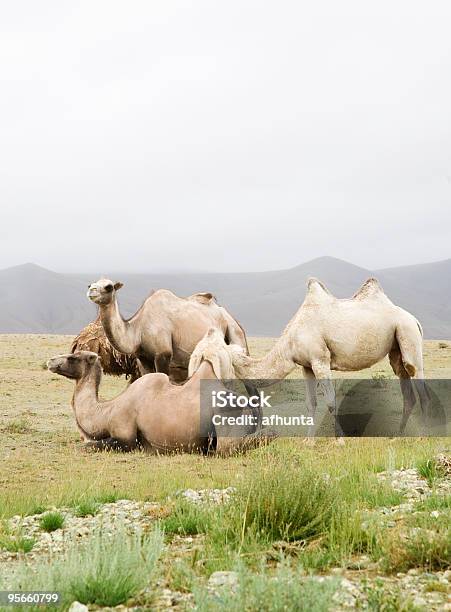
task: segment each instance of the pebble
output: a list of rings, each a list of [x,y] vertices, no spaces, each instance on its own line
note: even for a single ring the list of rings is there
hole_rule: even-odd
[[[216,571],[211,574],[208,582],[208,586],[212,589],[227,587],[233,590],[237,589],[238,583],[238,573],[231,571]]]
[[[68,610],[68,612],[88,612],[88,607],[85,605],[77,601],[74,601],[70,606]]]
[[[192,503],[198,504],[205,503],[221,504],[228,502],[236,491],[236,487],[229,487],[225,489],[204,489],[200,490],[188,489],[177,492],[176,496],[181,497]]]

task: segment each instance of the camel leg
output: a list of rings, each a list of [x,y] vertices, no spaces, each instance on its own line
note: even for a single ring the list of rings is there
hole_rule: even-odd
[[[401,355],[402,363],[409,377],[414,379],[414,385],[418,393],[423,416],[428,416],[431,398],[424,379],[423,358],[423,352],[422,354],[423,344],[421,334],[416,324],[414,327],[403,325],[396,328],[396,337]]]
[[[172,352],[163,352],[155,355],[155,371],[169,375],[169,368],[172,357]]]
[[[153,361],[149,360],[145,357],[144,356],[140,356],[140,357],[136,359],[138,371],[139,371],[139,376],[135,377],[137,378],[156,371],[155,368]]]
[[[389,354],[389,360],[394,373],[399,377],[401,389],[403,397],[403,413],[398,434],[403,434],[411,413],[416,403],[416,399],[413,388],[410,376],[404,365],[399,345],[396,342],[396,346],[393,347]]]
[[[263,411],[259,401],[257,406],[257,407],[253,409],[253,413],[257,420],[255,432],[259,432],[261,430],[262,426]],[[259,400],[259,396],[258,390],[254,384],[248,381],[244,380],[243,383],[248,394],[249,398],[255,397]]]
[[[344,433],[339,422],[336,400],[336,396],[331,374],[330,361],[323,360],[314,360],[311,364],[311,368],[316,378],[320,383],[324,391],[327,406],[330,413],[334,415],[335,427],[335,434],[337,438],[341,439],[344,437]]]
[[[306,385],[306,402],[309,414],[315,420],[316,411],[317,407],[317,381],[314,374],[312,369],[307,367],[303,367],[303,374]],[[308,427],[308,436],[305,442],[311,445],[315,444],[314,429],[315,425]]]

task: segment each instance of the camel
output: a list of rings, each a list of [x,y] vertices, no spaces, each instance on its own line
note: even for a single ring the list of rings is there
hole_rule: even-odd
[[[96,450],[120,450],[125,452],[140,448],[148,452],[214,452],[224,455],[249,449],[266,440],[263,435],[253,435],[257,427],[249,426],[242,437],[231,438],[223,435],[213,428],[207,436],[201,428],[201,380],[213,380],[224,389],[217,379],[216,365],[212,364],[207,357],[201,361],[200,367],[184,385],[173,385],[166,374],[158,373],[145,375],[131,384],[117,397],[108,401],[99,401],[98,392],[102,374],[99,355],[86,350],[68,354],[55,356],[49,360],[48,367],[50,371],[76,381],[72,404],[78,428],[89,449]]]
[[[99,315],[96,319],[83,328],[73,341],[70,350],[71,354],[81,350],[94,352],[99,355],[103,373],[114,376],[120,376],[125,374],[126,379],[131,383],[141,376],[141,372],[135,355],[127,355],[116,350],[111,344],[105,334]],[[186,368],[178,368],[170,366],[169,376],[171,381],[176,383],[183,382],[187,376],[187,372]]]
[[[115,283],[108,279],[102,279],[88,286],[88,298],[99,306],[100,318],[108,340],[116,350],[127,355],[135,355],[138,360],[138,365],[142,374],[157,372],[169,374],[170,365],[180,368],[187,368],[190,356],[195,346],[202,338],[209,328],[216,328],[220,330],[228,343],[233,343],[243,347],[248,355],[248,350],[245,332],[236,320],[230,315],[226,309],[218,305],[212,293],[199,293],[186,298],[180,298],[169,290],[161,289],[154,292],[147,298],[139,310],[129,320],[124,320],[119,311],[116,294],[123,284],[119,282]]]
[[[316,394],[317,380],[321,382],[325,392],[327,406],[335,418],[335,431],[338,436],[343,435],[338,419],[334,387],[331,378],[331,371],[356,371],[371,367],[388,355],[393,370],[399,378],[404,402],[400,433],[404,432],[410,414],[416,402],[412,379],[419,395],[422,412],[426,410],[430,402],[430,396],[424,381],[422,345],[422,328],[414,316],[391,302],[376,279],[370,277],[351,299],[336,299],[318,279],[310,278],[307,284],[307,293],[304,301],[273,347],[263,358],[255,359],[243,353],[240,347],[226,346],[220,335],[212,331],[204,337],[192,355],[188,373],[194,370],[202,353],[212,355],[217,351],[216,359],[218,363],[232,361],[236,378],[257,380],[268,379],[276,380],[284,378],[298,365],[302,367],[306,385],[307,403],[313,417],[317,404]],[[230,377],[228,366],[224,371],[222,378]]]

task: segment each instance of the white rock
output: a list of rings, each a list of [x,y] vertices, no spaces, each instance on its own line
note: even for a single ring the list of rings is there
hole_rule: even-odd
[[[74,601],[69,608],[68,612],[88,612],[88,607],[85,605],[77,601]]]
[[[418,596],[413,599],[413,606],[417,607],[421,609],[427,609],[427,604],[426,600],[421,597]]]
[[[212,573],[208,581],[208,585],[214,588],[223,587],[227,586],[233,589],[238,585],[238,573],[231,571],[217,571]]]

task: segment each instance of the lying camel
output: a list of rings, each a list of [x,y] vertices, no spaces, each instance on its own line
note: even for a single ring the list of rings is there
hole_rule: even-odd
[[[48,361],[48,370],[76,381],[72,404],[78,428],[89,448],[100,450],[116,450],[129,451],[139,447],[149,452],[203,452],[214,451],[220,455],[250,448],[265,440],[264,436],[253,435],[257,428],[249,426],[242,438],[234,438],[223,435],[213,428],[207,436],[200,426],[201,409],[200,380],[217,380],[218,373],[208,358],[201,360],[200,367],[184,385],[173,385],[165,374],[148,374],[135,381],[113,400],[99,402],[98,393],[102,372],[99,356],[86,350],[54,357]]]
[[[315,414],[317,403],[316,392],[317,380],[322,382],[329,410],[334,414],[336,435],[343,435],[337,416],[335,391],[331,379],[331,370],[342,371],[355,371],[371,367],[388,355],[392,368],[400,380],[404,404],[400,433],[404,432],[407,421],[416,402],[411,379],[413,378],[420,400],[423,413],[431,400],[424,381],[422,345],[422,330],[418,321],[409,313],[391,302],[375,278],[369,278],[351,299],[336,299],[318,279],[311,278],[308,282],[307,294],[303,303],[271,350],[263,358],[255,359],[243,353],[240,347],[226,346],[220,335],[210,331],[193,351],[188,372],[194,371],[201,355],[207,354],[220,364],[231,359],[236,378],[245,379],[283,379],[298,365],[302,366],[306,384],[307,400],[311,413]],[[221,378],[228,378],[225,370]]]
[[[101,279],[89,286],[88,298],[99,306],[101,321],[107,337],[116,350],[127,355],[135,355],[142,374],[153,372],[169,373],[170,365],[181,368],[187,368],[190,356],[195,346],[202,338],[209,328],[215,328],[221,331],[227,343],[239,344],[248,355],[248,350],[245,332],[239,324],[225,309],[217,304],[213,295],[209,293],[201,293],[185,298],[180,298],[170,291],[162,289],[156,291],[147,298],[137,313],[128,320],[124,320],[119,311],[116,294],[123,284],[106,279]]]

